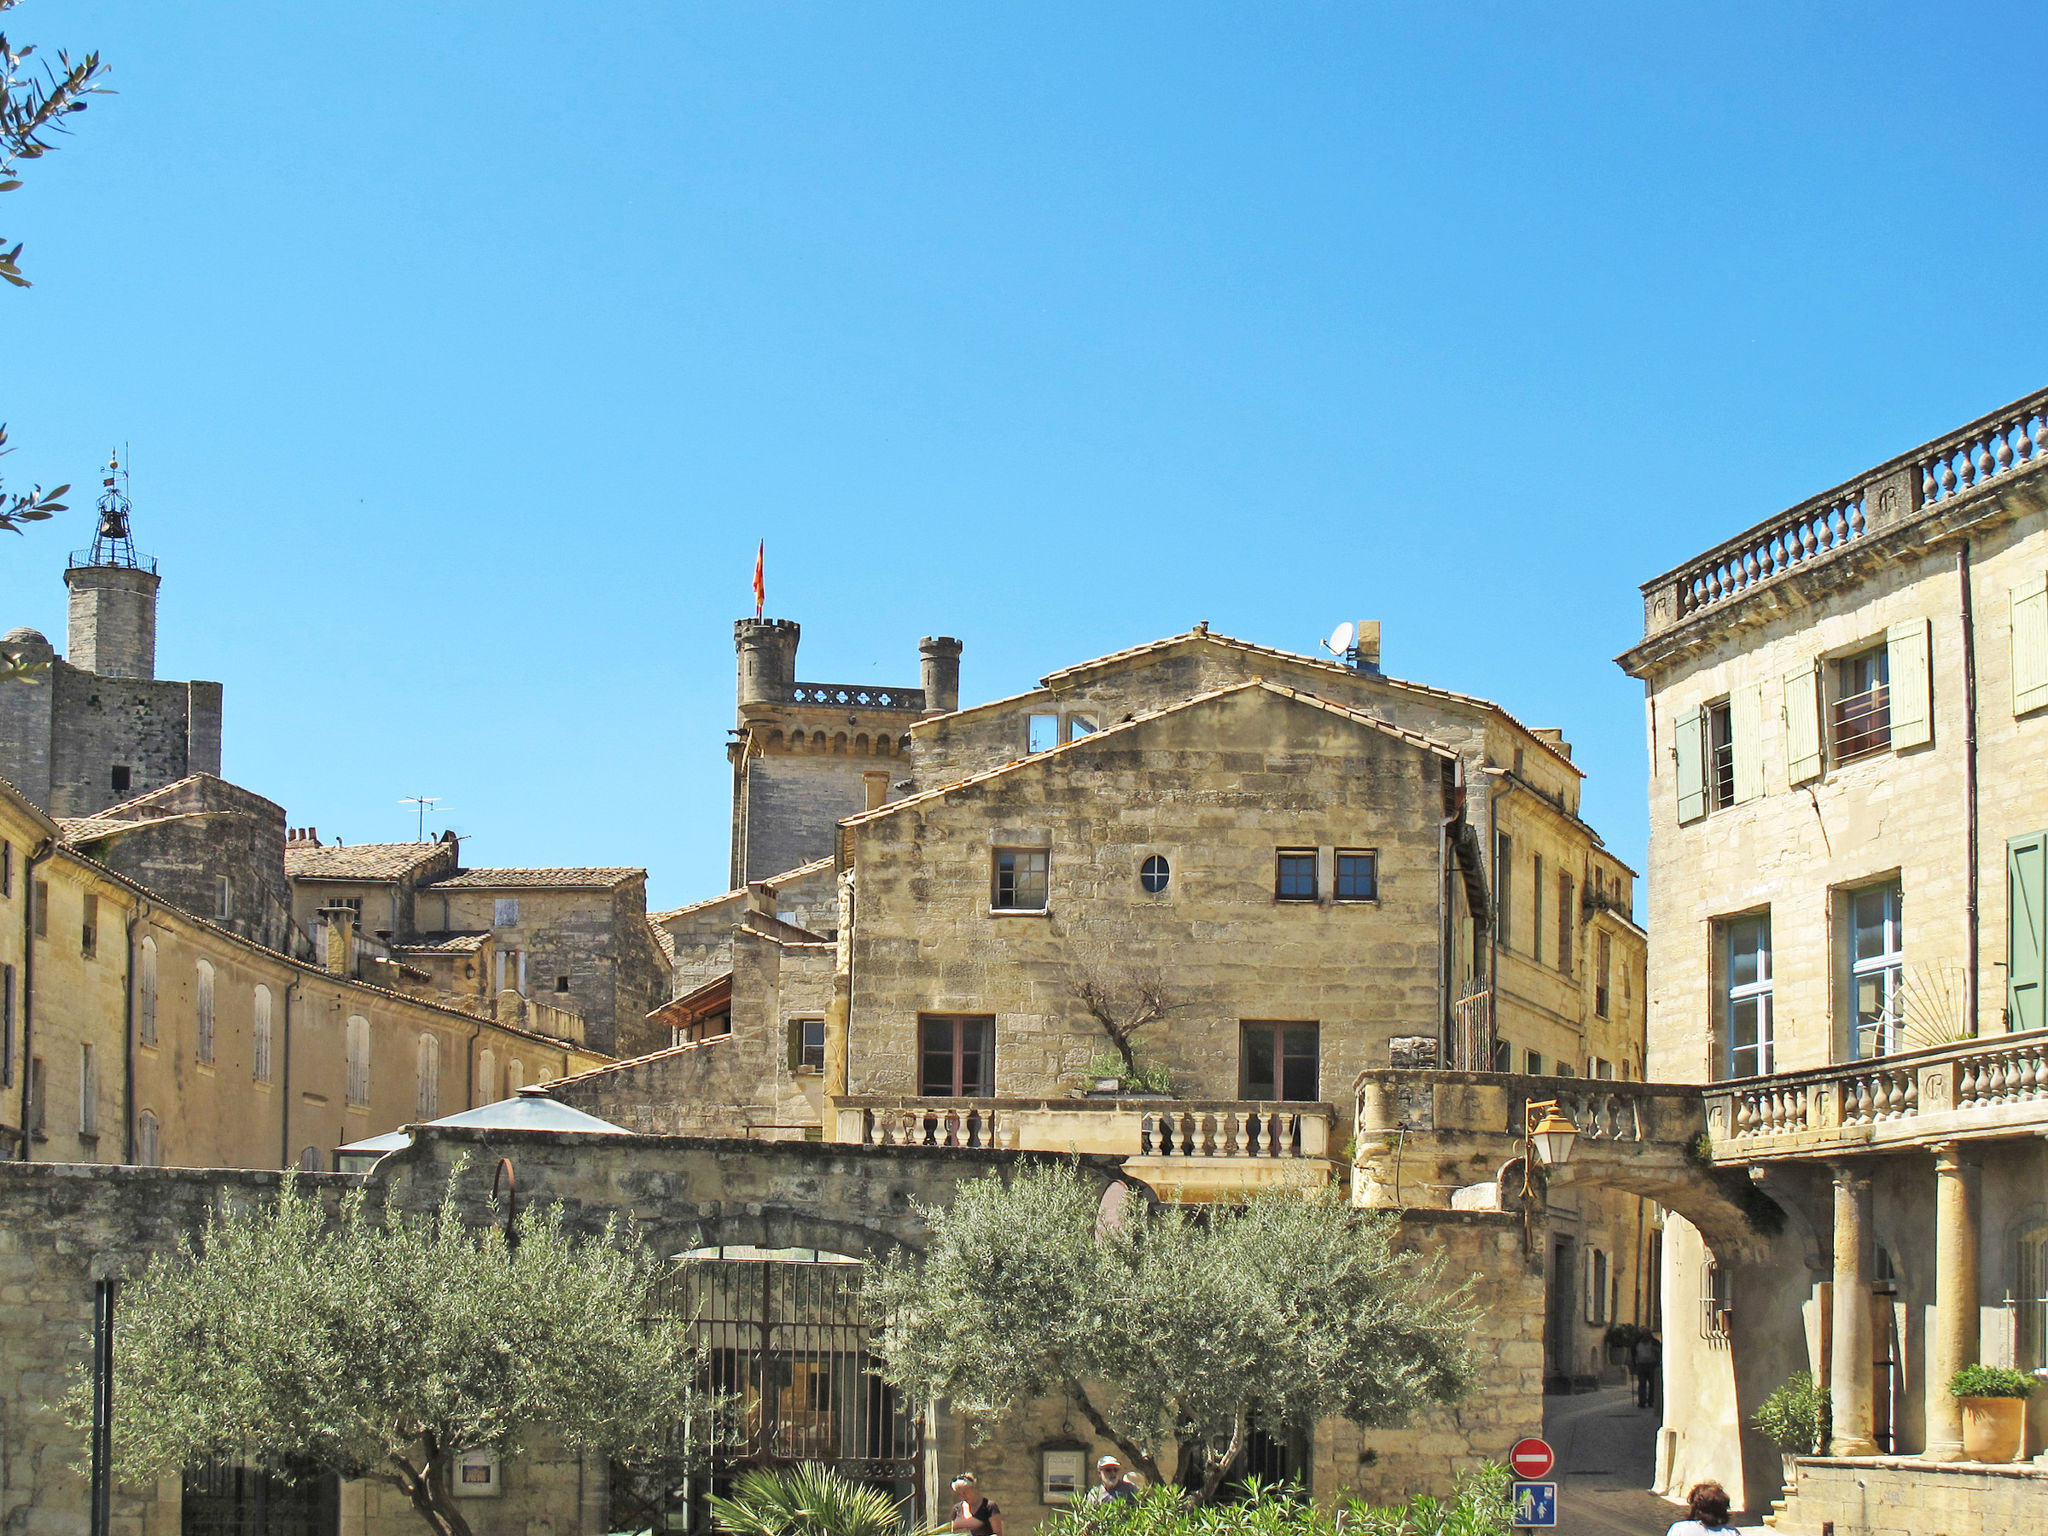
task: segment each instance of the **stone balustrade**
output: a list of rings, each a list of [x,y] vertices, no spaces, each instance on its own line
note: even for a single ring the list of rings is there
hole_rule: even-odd
[[[1123,1156],[1126,1170],[1161,1189],[1225,1192],[1285,1181],[1289,1169],[1295,1174],[1327,1175],[1335,1111],[1332,1105],[1251,1101],[1197,1101],[1105,1098],[1033,1099],[841,1098],[833,1100],[835,1141],[869,1146],[1038,1151]]]
[[[1857,1147],[2048,1131],[2048,1030],[2016,1035],[1990,1036],[1870,1060],[1709,1086],[1705,1091],[1709,1136],[1715,1161],[1741,1163],[1810,1156]]]
[[[2011,473],[2048,462],[2048,390],[2027,397],[1802,502],[1724,542],[1643,586],[1646,638],[1799,568],[1831,560],[1870,534],[1891,528]]]
[[[923,690],[862,685],[846,685],[800,682],[791,686],[790,703],[921,712],[925,709]]]

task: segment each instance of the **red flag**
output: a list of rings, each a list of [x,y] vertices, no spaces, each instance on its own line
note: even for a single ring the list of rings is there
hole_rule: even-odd
[[[765,539],[757,549],[757,557],[753,577],[753,592],[756,604],[756,619],[762,618],[765,596],[764,572],[765,550]]]

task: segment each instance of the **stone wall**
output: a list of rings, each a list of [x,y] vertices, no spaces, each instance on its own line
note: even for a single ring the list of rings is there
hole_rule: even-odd
[[[2036,1466],[1934,1465],[1871,1459],[1815,1459],[1798,1462],[1797,1491],[1775,1523],[1778,1530],[1790,1536],[2005,1536],[2048,1529],[2048,1469]]]
[[[733,931],[748,911],[747,891],[735,890],[652,918],[669,934],[675,951],[669,996],[681,998],[731,969]],[[837,880],[831,859],[820,859],[762,882],[778,917],[823,939],[835,939],[839,920]]]
[[[0,770],[54,816],[86,816],[130,795],[158,788],[197,772],[217,773],[220,766],[220,684],[104,678],[56,659],[39,678],[1,682]],[[116,765],[130,769],[128,788],[116,791],[111,774]]]

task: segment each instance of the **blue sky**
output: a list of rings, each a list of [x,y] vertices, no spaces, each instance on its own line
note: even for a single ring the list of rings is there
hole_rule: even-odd
[[[130,444],[138,541],[163,561],[160,672],[226,683],[226,773],[349,842],[410,837],[409,794],[438,794],[472,864],[645,864],[661,906],[724,885],[732,655],[757,539],[767,538],[769,611],[804,623],[801,674],[822,681],[914,683],[920,634],[961,636],[965,699],[1013,693],[1055,667],[1193,624],[1306,651],[1341,618],[1380,618],[1389,672],[1496,698],[1530,723],[1562,725],[1588,771],[1587,814],[1638,868],[1645,828],[1641,690],[1610,663],[1640,630],[1639,582],[1755,520],[2045,382],[2040,6],[1157,4],[84,4],[31,0],[7,18],[16,40],[104,50],[117,88],[0,208],[36,288],[1,294],[0,411],[15,439],[9,482],[92,481],[110,443]],[[84,510],[0,546],[0,622],[63,631],[62,557],[91,534]]]

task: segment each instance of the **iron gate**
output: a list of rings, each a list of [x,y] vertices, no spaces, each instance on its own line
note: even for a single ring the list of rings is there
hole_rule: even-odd
[[[924,1508],[920,1422],[879,1374],[879,1363],[868,1347],[873,1329],[860,1297],[861,1263],[828,1255],[806,1260],[690,1256],[677,1263],[656,1294],[658,1310],[691,1321],[693,1341],[704,1353],[707,1388],[723,1400],[708,1424],[691,1427],[708,1452],[709,1476],[690,1479],[662,1516],[629,1511],[615,1489],[613,1529],[707,1530],[703,1501],[705,1493],[726,1491],[737,1474],[753,1468],[819,1461],[849,1479],[887,1490],[913,1517]]]

